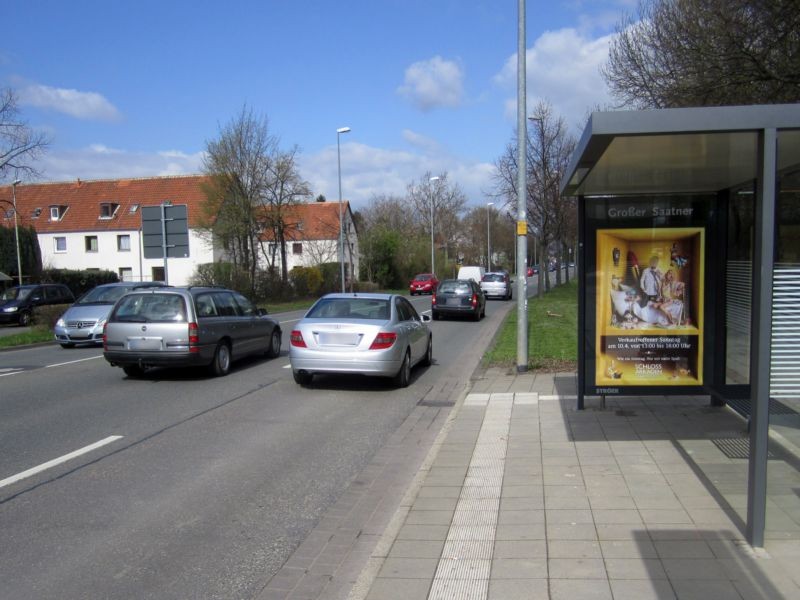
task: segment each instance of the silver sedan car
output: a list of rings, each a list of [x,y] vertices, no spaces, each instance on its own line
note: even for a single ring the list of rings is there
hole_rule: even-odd
[[[420,315],[405,297],[391,294],[329,294],[317,301],[292,331],[290,337],[290,361],[295,381],[303,386],[311,383],[314,375],[320,373],[363,374],[393,378],[395,385],[405,387],[409,385],[412,366],[417,364],[430,365],[432,361],[432,335],[427,324],[431,320],[429,315]]]

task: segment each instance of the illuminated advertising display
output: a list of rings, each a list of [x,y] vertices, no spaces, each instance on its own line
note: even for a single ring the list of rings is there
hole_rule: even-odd
[[[700,227],[598,229],[596,236],[596,309],[595,385],[600,387],[617,386],[694,386],[703,384],[703,312],[705,248],[705,229]]]

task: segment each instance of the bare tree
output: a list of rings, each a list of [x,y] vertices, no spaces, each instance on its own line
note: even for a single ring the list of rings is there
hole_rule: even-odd
[[[562,249],[568,233],[568,224],[573,221],[570,214],[575,208],[574,202],[560,198],[560,185],[576,143],[575,138],[569,133],[563,117],[557,116],[549,102],[541,101],[533,109],[527,137],[526,161],[528,170],[526,197],[526,205],[529,228],[533,235],[540,266],[539,273],[539,295],[549,288],[549,280],[546,276],[550,251],[552,246]],[[496,161],[494,174],[495,196],[504,201],[509,210],[513,210],[517,200],[517,177],[516,138],[507,146],[503,155]],[[557,263],[561,261],[560,250],[556,255]]]
[[[279,249],[281,260],[281,278],[285,283],[288,279],[288,271],[286,245],[287,238],[294,238],[293,232],[301,225],[289,219],[287,209],[311,197],[310,185],[300,176],[296,161],[299,150],[296,146],[287,151],[281,151],[276,148],[272,154],[267,156],[265,161],[267,177],[264,193],[265,210],[259,211],[259,223],[262,231],[269,231],[277,244],[272,246],[273,250],[270,258],[268,250],[265,250],[262,237],[261,250],[271,266],[275,264],[275,251]]]
[[[12,176],[16,178],[20,174],[24,173],[30,177],[39,174],[32,164],[46,149],[50,142],[48,136],[42,132],[35,131],[21,117],[17,103],[17,97],[12,88],[1,88],[0,93],[0,181]]]
[[[618,35],[611,44],[609,58],[602,72],[612,91],[622,104],[642,108],[800,102],[800,3],[796,0],[640,0],[638,15],[626,15],[618,25]]]
[[[446,260],[448,255],[448,247],[456,241],[459,231],[458,227],[460,215],[464,212],[467,200],[465,195],[457,183],[451,183],[446,172],[442,173],[436,181],[430,182],[432,174],[427,171],[421,178],[419,182],[412,181],[407,187],[408,198],[415,211],[415,218],[422,224],[429,235],[433,226],[434,238],[438,236],[444,248]],[[433,223],[431,223],[431,205],[433,209]]]

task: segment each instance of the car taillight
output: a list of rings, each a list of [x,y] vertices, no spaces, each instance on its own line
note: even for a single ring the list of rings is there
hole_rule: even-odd
[[[200,350],[198,345],[199,343],[199,332],[197,323],[191,321],[188,325],[188,331],[189,353],[198,353]]]
[[[108,323],[106,322],[103,327],[102,339],[104,351],[108,349],[107,344],[107,327]]]
[[[379,332],[369,348],[371,350],[377,350],[390,348],[395,342],[397,337],[396,333],[392,332]]]
[[[292,346],[303,348],[307,347],[301,332],[298,330],[292,330],[290,336],[290,342]]]
[[[478,302],[478,298],[477,294],[473,294],[472,297],[471,304],[473,308],[477,306]]]
[[[436,294],[437,293],[433,292],[431,302],[432,300],[432,306],[434,303],[435,305],[437,301],[436,298]]]

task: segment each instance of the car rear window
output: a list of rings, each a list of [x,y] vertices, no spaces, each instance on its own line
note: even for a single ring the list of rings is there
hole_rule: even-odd
[[[443,293],[468,294],[472,292],[472,289],[468,282],[456,281],[447,281],[440,284],[438,292]]]
[[[414,280],[419,281],[426,281],[431,279],[431,276],[427,274],[419,274],[415,276]]]
[[[505,275],[498,273],[485,274],[481,281],[488,282],[505,282]]]
[[[388,299],[350,298],[323,298],[315,304],[307,314],[305,318],[347,318],[354,319],[387,320],[390,315],[390,305]]]
[[[186,308],[183,296],[176,294],[130,294],[122,298],[114,311],[110,320],[120,322],[185,322],[187,318]]]

